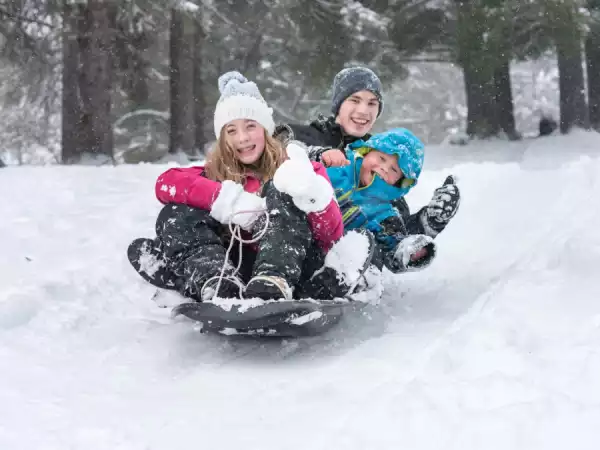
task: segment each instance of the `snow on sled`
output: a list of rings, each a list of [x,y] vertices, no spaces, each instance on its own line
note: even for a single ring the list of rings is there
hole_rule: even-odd
[[[202,332],[216,333],[228,335],[241,335],[283,337],[297,337],[317,335],[326,332],[339,322],[345,309],[356,305],[355,303],[344,299],[324,301],[307,300],[278,301],[218,299],[220,300],[199,303],[195,302],[183,303],[172,309],[172,317],[182,315],[190,319],[202,323]]]

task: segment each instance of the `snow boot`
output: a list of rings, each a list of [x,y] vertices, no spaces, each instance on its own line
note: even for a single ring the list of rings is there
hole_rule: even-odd
[[[174,272],[169,267],[161,248],[160,239],[137,238],[128,247],[127,254],[129,261],[138,274],[145,280],[151,284],[159,288],[178,290],[182,284]]]
[[[265,300],[281,299],[284,300],[292,300],[292,290],[285,279],[277,276],[261,275],[257,275],[252,278],[246,287],[244,294],[245,298],[259,298]]]
[[[244,283],[236,275],[224,275],[222,276],[218,275],[208,279],[203,285],[200,294],[200,300],[204,302],[213,299],[214,297],[223,298],[242,298],[245,287]]]
[[[368,289],[372,283],[372,273],[380,272],[381,260],[381,253],[378,248],[375,238],[372,233],[366,230],[354,230],[346,233],[330,250],[321,268],[314,272],[310,278],[302,284],[300,298],[326,299],[343,298],[352,300],[355,293]],[[363,259],[358,267],[353,267],[352,273],[345,274],[344,265],[347,259],[341,249],[347,246],[346,240],[354,238],[349,234],[359,234],[364,236],[367,241],[367,248]]]

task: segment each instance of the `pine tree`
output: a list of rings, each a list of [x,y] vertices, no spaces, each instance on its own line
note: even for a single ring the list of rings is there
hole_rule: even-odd
[[[89,0],[83,3],[65,3],[63,13],[63,50],[64,54],[63,81],[63,98],[62,163],[78,163],[88,156],[104,162],[107,158],[113,160],[113,136],[111,116],[111,101],[114,33],[116,22],[116,5],[113,1]]]
[[[590,14],[590,31],[586,39],[585,45],[589,107],[589,115],[590,123],[596,130],[600,131],[600,0],[588,0],[587,4]]]

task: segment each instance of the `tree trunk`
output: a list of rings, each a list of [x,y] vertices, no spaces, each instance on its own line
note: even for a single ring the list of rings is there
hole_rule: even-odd
[[[112,67],[111,52],[114,35],[113,24],[114,5],[110,1],[96,0],[89,0],[84,4],[77,4],[71,7],[64,5],[69,25],[76,25],[76,41],[72,43],[73,37],[71,26],[66,27],[65,70],[63,78],[67,92],[63,94],[63,144],[62,159],[63,163],[80,163],[85,155],[99,162],[113,161],[113,138],[110,112],[111,107]]]
[[[600,132],[600,26],[591,32],[586,41],[586,55],[587,79],[589,106],[589,118],[591,126]]]
[[[467,123],[467,134],[472,137],[486,138],[498,134],[500,129],[496,112],[495,98],[494,69],[488,63],[490,58],[485,47],[485,14],[483,9],[466,0],[455,0],[457,11],[457,28],[458,62],[462,66],[468,110]]]
[[[120,83],[122,88],[126,93],[133,110],[147,107],[149,101],[148,70],[150,65],[145,53],[150,48],[151,42],[149,32],[144,26],[143,21],[146,17],[141,14],[137,14],[128,21],[123,19],[119,25],[119,33],[116,44],[117,48],[116,53],[118,56]]]
[[[194,45],[193,75],[194,107],[195,149],[200,153],[204,153],[205,146],[208,142],[205,128],[205,124],[210,122],[212,125],[212,120],[207,120],[206,103],[204,93],[204,84],[202,71],[203,63],[203,57],[202,53],[205,36],[201,21],[198,17],[195,22]],[[210,130],[214,129],[211,125]]]
[[[472,137],[487,138],[498,134],[500,130],[495,99],[496,97],[494,79],[482,79],[478,69],[471,64],[463,66],[463,74],[466,92],[468,113],[467,114],[467,134]]]
[[[545,15],[548,21],[550,34],[554,41],[556,47],[559,76],[559,86],[560,120],[559,126],[561,133],[568,133],[572,127],[589,128],[589,113],[586,101],[586,96],[583,67],[584,63],[582,51],[583,37],[582,22],[583,18],[577,2],[554,1],[545,2]]]
[[[79,15],[79,11],[76,5],[65,2],[63,6],[62,53],[63,64],[62,79],[62,162],[67,163],[74,159],[84,147],[80,139],[82,135],[80,131],[82,114],[78,91],[79,51],[77,35]]]
[[[169,153],[173,154],[182,151],[190,155],[194,153],[195,130],[194,121],[194,70],[193,65],[194,53],[193,49],[194,43],[194,21],[183,11],[172,8],[171,13],[170,41],[170,138]]]
[[[506,134],[509,139],[514,140],[521,138],[516,130],[512,92],[511,88],[510,65],[510,61],[506,60],[494,71],[495,99],[495,103],[497,110],[498,125]]]
[[[577,126],[583,128],[589,128],[589,119],[585,96],[585,90],[583,68],[583,62],[581,52],[573,49],[576,45],[579,49],[580,42],[565,44],[559,42],[557,45],[557,54],[559,74],[560,124],[560,129],[561,133],[568,133],[573,126]]]

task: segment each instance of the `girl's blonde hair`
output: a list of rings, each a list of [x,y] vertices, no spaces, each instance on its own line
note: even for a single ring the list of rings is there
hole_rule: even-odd
[[[265,129],[265,148],[260,158],[253,165],[243,165],[235,155],[235,150],[227,142],[224,126],[213,150],[208,157],[205,169],[207,178],[220,182],[228,180],[238,183],[243,183],[246,176],[250,173],[265,182],[273,178],[276,171],[286,158],[286,154],[281,142],[269,135]]]

